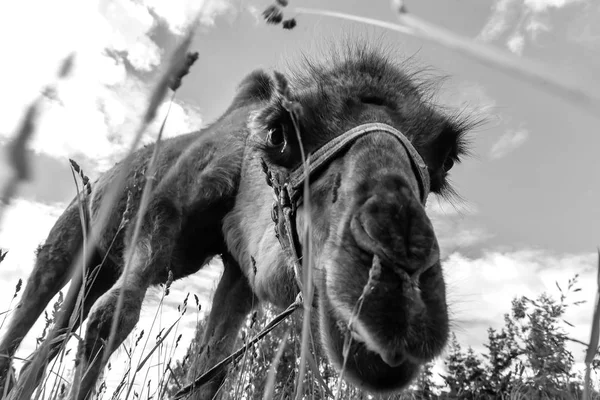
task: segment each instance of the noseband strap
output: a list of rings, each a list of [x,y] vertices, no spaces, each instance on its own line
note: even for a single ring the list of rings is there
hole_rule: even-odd
[[[304,165],[301,165],[291,172],[289,180],[286,184],[292,204],[297,202],[302,198],[304,180],[307,175],[310,177],[330,163],[341,152],[345,150],[358,139],[372,133],[386,133],[394,137],[403,145],[407,152],[414,169],[416,170],[420,188],[420,201],[425,205],[430,188],[430,180],[427,166],[418,152],[406,136],[396,129],[389,125],[381,123],[368,123],[356,127],[342,134],[328,142],[314,152],[309,157],[309,163],[308,174],[305,176]]]
[[[391,135],[403,145],[409,156],[412,166],[416,170],[420,188],[420,199],[424,206],[430,189],[430,181],[427,166],[408,138],[394,128],[386,124],[378,123],[367,123],[354,128],[329,141],[310,155],[308,161],[308,172],[304,168],[304,163],[288,174],[281,171],[270,171],[264,160],[262,166],[266,176],[266,181],[268,185],[273,187],[275,195],[271,215],[274,223],[275,233],[285,254],[288,262],[294,271],[298,285],[302,290],[300,243],[295,221],[296,208],[302,200],[303,188],[306,179],[321,170],[359,138],[374,133],[386,133]]]

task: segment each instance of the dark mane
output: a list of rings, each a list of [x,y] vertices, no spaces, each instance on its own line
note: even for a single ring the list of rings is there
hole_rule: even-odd
[[[469,154],[467,132],[482,122],[460,112],[441,107],[434,103],[433,98],[440,79],[433,77],[423,77],[423,69],[418,69],[411,65],[410,59],[397,60],[390,49],[377,48],[360,41],[347,43],[341,46],[335,46],[315,57],[304,54],[300,63],[288,72],[291,99],[299,102],[302,112],[300,123],[302,141],[308,152],[319,147],[331,138],[344,132],[339,128],[375,121],[386,122],[381,120],[381,114],[364,112],[365,108],[376,110],[385,109],[389,124],[399,127],[419,151],[426,149],[438,149],[445,154],[432,154],[430,159],[437,160],[449,158],[453,164],[461,162],[461,157]],[[265,131],[280,129],[281,125],[289,127],[290,123],[288,114],[281,104],[281,97],[273,96],[271,104],[262,111],[257,120]],[[260,145],[271,163],[287,166],[298,163],[299,159],[287,160],[279,150]],[[443,175],[435,193],[452,197],[455,193]],[[292,133],[288,139],[293,147],[298,145]],[[433,166],[436,170],[442,166]]]

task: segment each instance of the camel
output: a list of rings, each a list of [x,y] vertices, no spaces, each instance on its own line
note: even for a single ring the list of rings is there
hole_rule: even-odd
[[[92,283],[88,282],[82,316],[88,320],[85,336],[79,345],[76,377],[82,385],[72,399],[89,399],[105,365],[101,361],[122,343],[137,323],[148,287],[193,274],[218,255],[222,258],[224,271],[216,290],[201,347],[199,375],[231,353],[242,322],[257,304],[270,303],[283,309],[294,301],[301,289],[302,248],[311,240],[312,284],[315,292],[311,304],[315,316],[312,328],[328,359],[338,370],[342,367],[345,339],[350,332],[353,337],[344,369],[344,380],[373,393],[401,392],[417,375],[422,365],[441,353],[448,339],[449,327],[444,280],[436,235],[424,208],[429,194],[445,196],[453,190],[448,182],[449,171],[467,152],[465,136],[474,126],[467,117],[445,111],[431,102],[426,89],[404,65],[370,45],[356,44],[332,51],[323,61],[307,60],[289,74],[256,70],[241,81],[234,99],[222,116],[203,130],[164,140],[159,156],[155,185],[147,211],[142,217],[140,240],[131,244],[133,217],[126,229],[118,230],[129,199],[134,213],[139,205],[145,170],[154,148],[151,144],[133,153],[125,190],[112,211],[112,216],[90,260],[88,270],[102,264]],[[11,356],[53,296],[68,282],[73,273],[70,265],[81,243],[83,234],[76,199],[59,218],[41,248],[21,300],[0,345],[0,378],[4,383]],[[89,209],[93,225],[102,199],[123,164],[119,163],[95,181]],[[194,399],[212,399],[227,375],[225,369],[193,394]],[[104,349],[119,293],[125,297],[112,347]],[[123,253],[133,248],[133,261],[126,280],[123,275]],[[354,311],[368,281],[372,284],[357,316]],[[311,223],[311,237],[302,235],[304,223]],[[301,190],[308,178],[309,192]]]

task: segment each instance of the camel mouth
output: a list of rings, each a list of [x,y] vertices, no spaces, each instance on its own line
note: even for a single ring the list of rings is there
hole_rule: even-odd
[[[325,298],[321,305],[320,320],[321,338],[329,359],[344,378],[353,383],[356,387],[375,393],[382,393],[391,392],[405,387],[417,376],[421,363],[412,357],[405,351],[399,351],[393,361],[384,358],[378,353],[369,348],[368,341],[355,327],[350,328],[347,320],[338,318],[330,301]],[[352,337],[352,341],[348,341],[348,334]],[[347,353],[347,357],[343,356]]]
[[[387,393],[400,390],[410,384],[420,371],[421,366],[442,352],[448,338],[448,318],[445,300],[445,289],[439,260],[420,276],[416,285],[395,273],[388,263],[384,261],[380,277],[374,281],[369,281],[369,261],[373,259],[373,253],[360,250],[360,256],[354,252],[352,256],[354,263],[342,263],[339,255],[329,262],[324,271],[326,277],[319,296],[319,319],[322,344],[330,360],[343,375],[356,386],[374,393]],[[360,312],[356,312],[358,299],[362,300]],[[370,286],[361,299],[366,284]],[[339,279],[340,272],[345,275],[346,279]]]

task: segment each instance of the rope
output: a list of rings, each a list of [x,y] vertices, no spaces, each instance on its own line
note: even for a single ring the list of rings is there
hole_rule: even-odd
[[[209,370],[196,379],[192,383],[185,386],[176,393],[172,400],[176,400],[184,398],[190,395],[219,374],[224,371],[227,366],[233,362],[237,361],[249,348],[260,340],[270,332],[297,309],[303,305],[303,301],[301,293],[299,293],[295,300],[288,308],[278,315],[245,345],[224,359]]]

